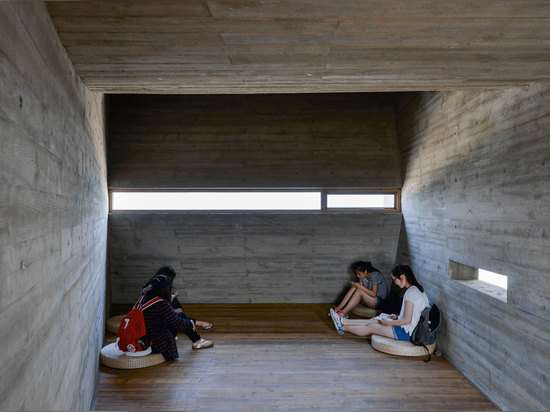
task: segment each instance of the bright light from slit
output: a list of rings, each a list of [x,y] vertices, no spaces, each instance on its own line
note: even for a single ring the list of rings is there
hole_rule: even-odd
[[[393,194],[327,194],[327,207],[330,208],[394,208],[395,199]]]
[[[507,276],[492,272],[482,269],[478,269],[478,279],[491,284],[502,288],[507,289]]]
[[[150,211],[157,210],[185,210],[189,211],[210,210],[321,210],[321,192],[225,192],[220,191],[216,192],[112,192],[112,210],[146,210]]]

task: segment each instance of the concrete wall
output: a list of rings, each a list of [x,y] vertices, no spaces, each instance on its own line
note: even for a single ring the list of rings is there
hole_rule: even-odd
[[[329,95],[157,96],[109,96],[109,187],[114,188],[173,187],[188,188],[251,188],[294,187],[317,188],[344,187],[401,187],[401,182],[392,95],[341,94]],[[132,303],[142,284],[163,264],[172,264],[186,278],[176,282],[189,302],[326,302],[334,300],[349,277],[348,266],[355,259],[368,259],[386,273],[394,262],[401,220],[400,214],[270,214],[217,214],[111,215],[109,236],[110,268],[113,303]]]
[[[305,95],[231,95],[189,96],[109,95],[109,148],[109,188],[210,187],[401,187],[391,94]]]
[[[535,84],[529,87],[483,92],[426,93],[405,99],[398,109],[398,134],[403,156],[403,181],[402,202],[404,223],[399,244],[398,260],[411,263],[432,300],[442,307],[444,318],[444,333],[439,343],[446,357],[493,401],[502,408],[516,410],[546,410],[550,408],[550,371],[548,357],[550,350],[550,255],[548,251],[550,232],[550,84]],[[493,298],[449,278],[449,260],[462,264],[494,271],[508,276],[507,302]]]
[[[0,2],[0,280],[0,321],[1,339],[0,410],[85,410],[90,408],[97,379],[99,353],[103,338],[105,296],[107,209],[106,162],[102,97],[86,90],[77,77],[59,41],[43,2]]]
[[[234,303],[291,302],[302,303],[334,301],[351,277],[348,267],[353,260],[370,259],[382,270],[389,272],[394,261],[401,222],[401,214],[232,214],[116,215],[109,218],[109,240],[112,298],[114,303],[130,303],[135,301],[137,293],[158,267],[171,263],[179,274],[174,283],[184,302],[197,303],[229,302]]]

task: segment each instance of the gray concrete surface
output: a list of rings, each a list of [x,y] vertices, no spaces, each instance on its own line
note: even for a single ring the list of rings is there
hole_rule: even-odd
[[[444,333],[440,341],[440,348],[451,362],[495,403],[505,410],[547,410],[550,406],[550,360],[550,256],[549,252],[550,216],[550,84],[534,84],[527,87],[481,92],[424,93],[402,102],[398,114],[398,131],[403,158],[403,227],[401,231],[398,260],[411,263],[432,301],[441,306],[444,316]],[[497,272],[508,277],[507,303],[449,278],[449,262]]]
[[[106,156],[103,122],[103,100],[101,95],[89,92],[81,83],[60,43],[43,2],[0,2],[0,273],[0,322],[1,338],[0,410],[85,410],[91,407],[98,371],[99,350],[102,346],[105,304],[107,213]]]

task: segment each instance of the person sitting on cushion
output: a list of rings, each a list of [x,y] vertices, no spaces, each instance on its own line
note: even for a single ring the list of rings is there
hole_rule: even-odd
[[[374,268],[371,262],[358,261],[352,264],[350,267],[360,281],[354,282],[350,282],[351,286],[339,305],[333,308],[338,314],[347,318],[351,310],[362,302],[368,307],[374,309],[382,310],[386,302],[388,291],[388,286],[385,279],[378,269]]]
[[[412,333],[419,321],[423,309],[429,306],[429,301],[422,286],[418,282],[410,266],[397,264],[392,269],[392,278],[395,284],[406,291],[403,297],[403,301],[399,315],[391,314],[385,319],[375,318],[366,320],[362,319],[345,319],[331,308],[331,316],[338,334],[342,334],[347,331],[359,336],[369,336],[374,334],[398,340],[409,341]]]
[[[187,324],[191,323],[193,327],[179,327],[170,322],[166,322],[167,327],[172,337],[176,337],[177,333],[181,331],[186,334],[191,341],[193,349],[206,349],[213,346],[213,342],[204,339],[196,332],[196,325],[200,322],[201,327],[212,330],[213,326],[207,322],[201,321],[197,321],[188,317],[183,311],[181,304],[176,298],[172,296],[172,281],[176,274],[172,267],[167,266],[159,269],[154,277],[146,284],[142,290],[143,302],[146,302],[155,297],[159,296],[166,300],[166,302],[176,317]],[[144,315],[159,304],[155,304],[143,312],[146,323],[146,328],[149,334],[147,327],[147,319]],[[160,285],[164,289],[159,289]],[[159,280],[161,283],[159,286]]]

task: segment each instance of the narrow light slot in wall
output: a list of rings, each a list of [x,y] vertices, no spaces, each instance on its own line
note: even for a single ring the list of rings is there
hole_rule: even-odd
[[[327,208],[359,208],[376,209],[395,208],[395,194],[327,194]]]
[[[478,279],[498,287],[505,289],[507,289],[507,276],[492,272],[482,269],[478,269]]]
[[[216,191],[214,192],[112,192],[112,211],[119,211],[123,210],[134,211],[144,210],[151,211],[174,210],[188,211],[253,210],[321,210],[321,192],[315,192],[238,192]]]
[[[496,299],[507,302],[507,276],[468,265],[449,259],[449,278],[465,286]]]

